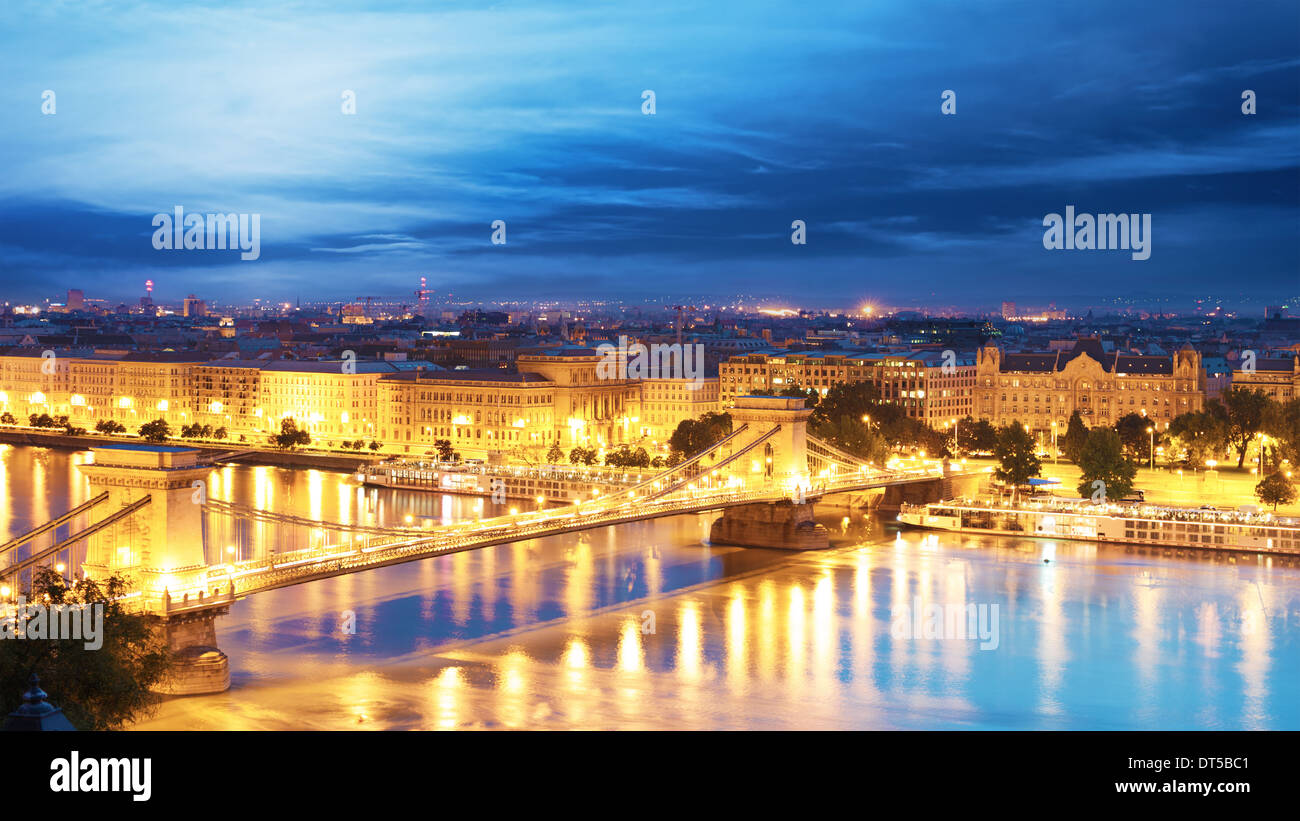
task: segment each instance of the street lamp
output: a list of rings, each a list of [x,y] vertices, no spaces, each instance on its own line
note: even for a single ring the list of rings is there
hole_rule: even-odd
[[[1154,469],[1154,427],[1149,425],[1146,429],[1149,435],[1149,448],[1150,466],[1153,471]]]
[[[1058,456],[1057,440],[1058,424],[1054,419],[1051,423],[1053,460],[1054,464],[1057,464]]]

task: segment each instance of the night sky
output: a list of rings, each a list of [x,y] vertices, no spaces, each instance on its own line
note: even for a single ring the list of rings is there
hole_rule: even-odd
[[[11,1],[0,7],[0,157],[0,298],[36,301],[79,286],[91,297],[134,299],[152,277],[159,301],[193,293],[214,300],[408,298],[422,274],[436,290],[470,298],[651,299],[757,297],[768,303],[842,308],[864,303],[994,308],[1001,300],[1078,305],[1125,299],[1220,297],[1230,304],[1282,303],[1300,291],[1300,3],[1286,2],[927,3],[897,0],[843,2],[439,3],[227,3],[204,9],[177,2],[59,3]],[[261,258],[241,263],[237,251],[155,251],[152,218],[179,205],[188,211],[261,214]],[[1045,251],[1043,217],[1071,206],[1088,213],[1151,213],[1152,257],[1136,262],[1126,251]],[[807,223],[807,245],[790,243],[792,220]],[[492,221],[506,221],[506,245],[490,243]],[[1241,113],[1244,89],[1257,93],[1255,116]],[[956,91],[956,115],[940,113],[946,89]],[[341,113],[343,90],[355,91],[356,115]],[[56,113],[42,114],[42,91],[56,93]],[[655,91],[655,114],[641,113],[646,88]]]

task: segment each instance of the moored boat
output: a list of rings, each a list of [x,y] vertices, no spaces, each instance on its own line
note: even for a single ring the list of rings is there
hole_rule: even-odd
[[[919,505],[903,504],[897,518],[902,525],[960,532],[1186,548],[1236,550],[1300,555],[1300,520],[1257,512],[1182,508],[1140,503],[1093,503],[1086,500],[1052,497],[1015,503],[992,499],[963,499]]]

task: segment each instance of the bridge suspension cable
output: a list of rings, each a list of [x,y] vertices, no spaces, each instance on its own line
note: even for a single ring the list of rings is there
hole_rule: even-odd
[[[806,436],[805,443],[806,448],[814,452],[813,455],[826,461],[835,461],[839,463],[857,469],[867,463],[845,451],[839,449],[820,439],[810,436]]]
[[[625,494],[630,493],[635,494],[641,489],[661,482],[673,475],[681,472],[697,464],[707,456],[719,450],[725,445],[735,440],[748,429],[748,423],[742,425],[720,440],[694,456],[660,473],[656,474],[649,479],[632,486],[625,491],[619,491]]]
[[[220,500],[208,499],[204,504],[205,512],[263,523],[306,527],[339,532],[358,533],[381,536],[408,536],[428,532],[421,528],[388,527],[373,525],[353,524],[320,520],[283,513],[268,511],[249,506]]]
[[[0,554],[3,554],[39,536],[56,528],[107,500],[110,495],[105,491],[99,495],[71,509],[62,515],[43,524],[11,540],[0,547]]]
[[[723,468],[749,453],[772,437],[781,430],[782,426],[778,425],[740,450],[732,454],[710,468],[710,472]],[[644,501],[655,500],[678,490],[693,480],[695,476],[690,476],[669,487],[645,497]]]
[[[105,528],[128,517],[152,502],[152,496],[146,495],[111,514],[105,518],[83,529],[60,542],[33,554],[26,559],[13,565],[0,569],[0,579],[14,576],[85,539]]]

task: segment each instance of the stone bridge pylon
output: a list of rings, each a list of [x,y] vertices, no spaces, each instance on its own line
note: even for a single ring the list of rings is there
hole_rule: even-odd
[[[88,540],[85,569],[90,578],[103,578],[116,572],[130,577],[141,592],[140,608],[158,618],[157,628],[166,638],[175,660],[171,677],[161,691],[181,695],[221,692],[229,688],[229,660],[216,644],[215,618],[226,613],[235,596],[219,591],[205,592],[202,598],[177,600],[172,597],[173,578],[202,572],[206,564],[203,536],[203,503],[206,498],[206,478],[213,468],[196,449],[161,445],[127,444],[92,448],[93,462],[78,466],[90,481],[92,496],[107,491],[107,505],[114,509],[138,506],[132,514],[93,534]]]
[[[814,520],[812,503],[802,500],[810,481],[807,459],[807,421],[812,413],[802,398],[752,395],[738,398],[730,413],[734,430],[747,425],[735,446],[738,451],[763,439],[754,449],[748,473],[758,472],[764,480],[789,491],[792,498],[776,502],[761,502],[728,508],[711,526],[710,544],[804,550],[829,547],[829,532]]]

